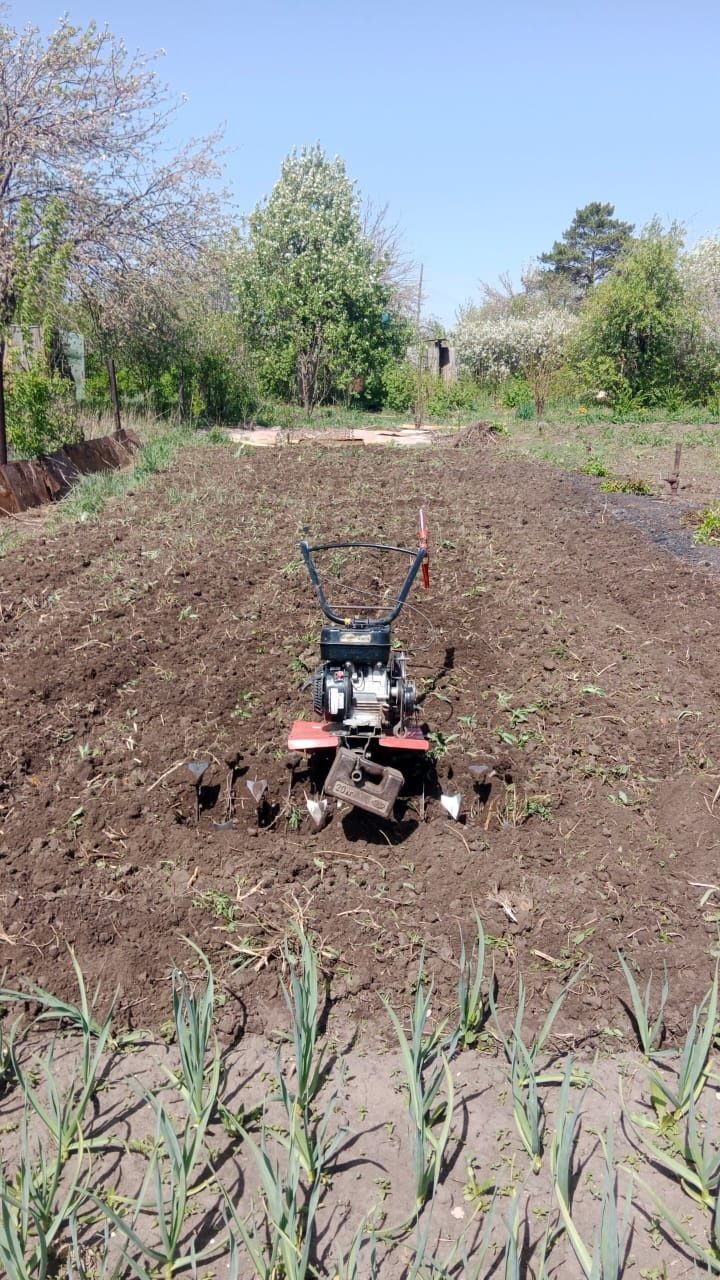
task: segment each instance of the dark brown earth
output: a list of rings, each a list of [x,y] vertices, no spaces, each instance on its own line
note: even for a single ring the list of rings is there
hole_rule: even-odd
[[[188,449],[169,475],[110,507],[100,521],[63,525],[23,544],[0,561],[0,961],[13,985],[29,978],[63,996],[75,992],[67,944],[74,948],[90,983],[119,994],[120,1017],[132,1025],[155,1025],[166,1016],[170,965],[188,958],[188,937],[207,950],[224,982],[223,1031],[263,1031],[276,1021],[281,941],[294,919],[318,933],[335,1001],[356,1018],[375,1020],[382,995],[406,1005],[423,945],[442,1008],[454,995],[459,928],[469,937],[476,906],[491,937],[502,1006],[522,972],[531,1010],[544,1011],[564,981],[586,961],[558,1024],[570,1043],[592,1045],[606,1035],[631,1037],[616,949],[622,948],[644,978],[667,967],[670,980],[669,1029],[676,1036],[709,984],[717,946],[718,897],[702,887],[716,883],[720,837],[720,595],[710,568],[684,561],[608,511],[608,499],[587,482],[514,457],[500,444],[479,442],[462,449],[443,443],[426,450],[282,448],[239,455],[229,447]],[[347,811],[315,835],[301,815],[313,781],[300,769],[291,777],[284,759],[288,726],[311,705],[299,686],[315,665],[321,616],[296,550],[304,525],[317,535],[413,542],[421,503],[429,513],[433,551],[431,591],[416,591],[396,630],[413,650],[412,672],[425,692],[420,716],[445,754],[411,781],[392,824]],[[474,795],[468,764],[489,759],[503,767],[490,797]],[[272,814],[258,830],[245,778],[267,777]],[[193,791],[182,762],[210,760],[196,829]],[[465,817],[454,825],[438,805],[440,785],[463,792]],[[225,814],[228,761],[235,760],[236,830],[216,831]]]

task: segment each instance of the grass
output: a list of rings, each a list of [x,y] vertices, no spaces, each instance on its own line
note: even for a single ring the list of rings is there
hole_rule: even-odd
[[[133,492],[158,474],[167,470],[174,456],[180,449],[198,441],[194,433],[185,428],[172,427],[157,429],[146,439],[133,467],[124,471],[104,472],[82,477],[56,509],[57,517],[84,522],[96,518],[102,514],[109,500]]]
[[[125,423],[143,438],[143,449],[137,454],[133,467],[124,470],[100,472],[81,477],[64,499],[53,507],[51,512],[53,523],[69,520],[87,522],[101,517],[109,501],[134,493],[157,475],[167,471],[178,451],[192,445],[227,445],[233,443],[222,428],[215,427],[205,432],[198,432],[188,426],[175,426],[143,419],[132,419]],[[17,546],[26,530],[0,528],[0,560]],[[86,424],[87,438],[113,433],[114,423],[103,421]]]
[[[720,428],[709,425],[714,416],[692,410],[683,415],[644,414],[642,420],[613,418],[611,410],[603,409],[595,413],[580,414],[551,407],[543,424],[506,417],[510,447],[541,462],[600,479],[605,492],[624,492],[644,494],[666,494],[671,491],[663,482],[673,471],[674,445],[683,444],[680,471],[680,494],[686,483],[701,500],[715,494],[720,476]]]

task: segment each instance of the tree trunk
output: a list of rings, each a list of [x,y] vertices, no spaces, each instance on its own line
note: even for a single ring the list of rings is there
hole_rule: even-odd
[[[5,347],[5,340],[0,338],[0,465],[7,464],[8,458],[6,424],[5,399],[4,369]]]
[[[178,383],[178,416],[180,424],[186,423],[188,416],[186,386],[185,368],[182,363],[179,368]]]

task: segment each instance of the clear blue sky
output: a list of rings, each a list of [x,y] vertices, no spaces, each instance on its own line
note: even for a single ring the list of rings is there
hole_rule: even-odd
[[[389,205],[413,258],[424,263],[428,310],[451,323],[457,306],[506,269],[517,279],[522,265],[553,244],[579,207],[591,200],[612,201],[618,216],[641,225],[655,215],[685,222],[690,241],[720,229],[720,6],[716,0],[594,0],[517,0],[448,4],[400,0],[350,2],[175,0],[70,0],[69,17],[82,25],[93,17],[124,37],[130,49],[166,50],[159,72],[175,91],[189,95],[174,127],[177,136],[205,133],[224,123],[228,147],[227,173],[238,207],[246,212],[273,186],[283,156],[295,145],[319,141],[329,154],[340,154],[364,194]],[[54,29],[61,9],[58,0],[32,0],[32,18],[44,31]],[[28,5],[13,0],[9,13],[18,26],[29,20]]]

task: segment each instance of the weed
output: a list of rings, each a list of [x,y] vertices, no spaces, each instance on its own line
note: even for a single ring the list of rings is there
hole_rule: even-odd
[[[609,493],[621,493],[642,496],[649,496],[653,494],[653,488],[641,479],[625,478],[614,476],[610,476],[602,482],[600,487],[602,492]]]
[[[18,539],[16,535],[9,531],[4,531],[0,533],[0,560],[13,549],[17,545]]]
[[[200,443],[208,445],[222,445],[233,444],[232,439],[228,433],[219,425],[213,425],[212,427],[200,433],[198,438]]]
[[[534,816],[538,816],[544,821],[552,821],[552,809],[549,802],[551,797],[544,795],[536,795],[527,798],[525,802],[525,821]]]
[[[291,830],[298,831],[302,825],[303,817],[303,811],[297,804],[291,803],[289,807],[287,818],[288,824]]]
[[[207,908],[220,921],[224,924],[228,932],[232,932],[235,926],[235,907],[228,894],[218,890],[211,889],[200,892],[193,900],[193,906]]]
[[[260,700],[258,696],[251,692],[245,692],[239,695],[235,706],[231,712],[231,717],[237,720],[242,721],[249,719],[251,717],[253,709],[258,705]]]
[[[610,476],[610,472],[605,464],[601,462],[598,458],[590,458],[581,468],[581,473],[588,476],[601,477],[606,477]]]
[[[720,541],[720,507],[716,506],[707,508],[700,512],[698,518],[699,522],[694,535],[694,541],[699,544],[708,544]]]
[[[428,758],[438,761],[449,753],[450,749],[450,744],[460,736],[454,733],[446,734],[439,730],[428,734],[428,740],[430,744],[427,754]]]
[[[143,485],[152,476],[167,469],[175,453],[193,440],[193,433],[186,428],[171,428],[159,431],[145,442],[132,469],[121,471],[110,471],[83,476],[73,487],[69,494],[58,505],[56,514],[60,518],[68,518],[86,522],[102,514],[109,499],[120,496]]]

